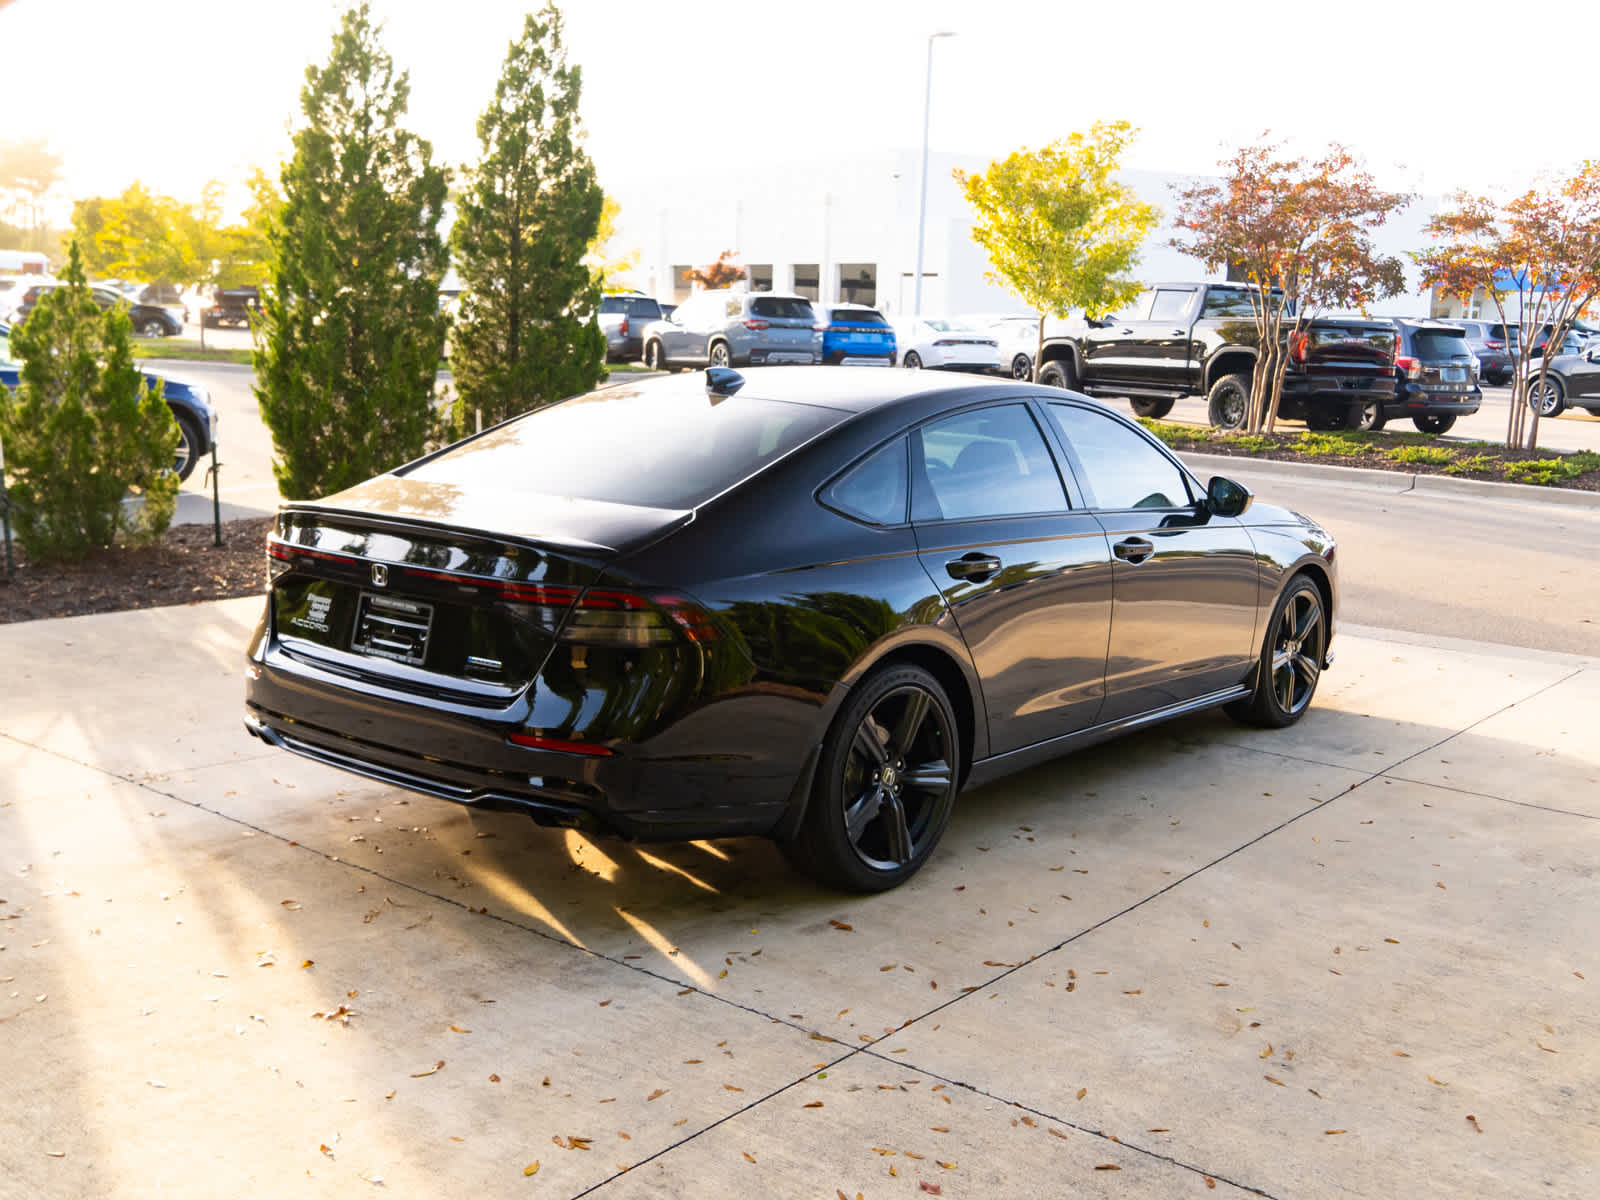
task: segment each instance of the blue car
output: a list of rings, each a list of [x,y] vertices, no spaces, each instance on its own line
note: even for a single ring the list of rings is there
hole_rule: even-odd
[[[894,330],[880,312],[867,306],[850,304],[818,306],[817,311],[823,329],[822,362],[826,364],[852,364],[894,366],[897,360],[897,346]]]
[[[202,386],[147,370],[142,373],[147,386],[162,385],[163,395],[179,427],[180,437],[176,452],[174,468],[181,480],[187,480],[199,459],[215,446],[218,417],[207,392]],[[0,384],[13,391],[20,383],[20,365],[10,358],[8,325],[0,324]]]

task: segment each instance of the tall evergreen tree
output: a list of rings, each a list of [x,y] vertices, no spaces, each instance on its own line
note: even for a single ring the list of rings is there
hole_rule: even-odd
[[[511,44],[492,102],[477,122],[483,158],[465,179],[451,245],[464,289],[452,345],[452,366],[459,395],[456,407],[457,426],[468,429],[475,413],[487,424],[592,388],[604,375],[605,340],[596,320],[600,288],[583,260],[600,224],[603,196],[593,164],[583,149],[580,115],[581,68],[567,65],[560,11],[549,2],[540,13],[527,15],[521,39]]]
[[[439,310],[439,286],[447,261],[439,226],[447,189],[445,171],[431,163],[432,145],[401,127],[409,95],[408,75],[395,69],[364,4],[345,12],[326,66],[309,68],[301,98],[307,124],[294,135],[294,154],[282,170],[284,205],[269,234],[272,268],[259,327],[256,394],[276,451],[274,470],[282,493],[293,498],[314,498],[342,489],[419,455],[438,432],[433,389],[447,322]]]
[[[20,384],[15,394],[0,386],[0,439],[5,445],[9,492],[19,538],[33,561],[76,560],[92,549],[110,546],[121,536],[136,541],[160,537],[173,517],[180,483],[172,469],[179,433],[159,387],[150,391],[133,359],[129,316],[120,305],[102,312],[87,286],[76,241],[62,277],[66,285],[46,292],[24,324],[11,330],[10,347],[21,362]],[[132,508],[122,503],[131,491],[141,495],[143,503]]]

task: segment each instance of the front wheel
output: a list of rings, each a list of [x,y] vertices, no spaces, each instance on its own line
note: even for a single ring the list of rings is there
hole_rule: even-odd
[[[1311,578],[1301,574],[1292,580],[1275,606],[1260,655],[1253,695],[1225,706],[1229,716],[1244,723],[1271,728],[1284,728],[1298,721],[1312,701],[1326,657],[1328,638],[1328,619],[1320,590]]]
[[[902,365],[905,369],[920,369],[922,366],[922,360],[916,351],[909,351],[905,354]]]
[[[1355,426],[1358,430],[1373,432],[1381,431],[1387,423],[1387,416],[1380,401],[1372,401],[1361,406]]]
[[[664,369],[661,343],[653,340],[646,344],[644,352],[644,364],[647,370],[656,371]]]
[[[175,452],[174,469],[181,482],[187,480],[193,472],[200,457],[209,449],[204,434],[197,423],[189,415],[175,412],[174,416],[179,428],[180,436]]]
[[[1562,383],[1559,378],[1547,375],[1541,380],[1536,378],[1531,383],[1529,395],[1529,405],[1542,417],[1557,417],[1566,409],[1566,400]]]
[[[1234,431],[1244,427],[1248,416],[1249,398],[1249,381],[1241,373],[1222,376],[1212,385],[1207,397],[1209,422],[1215,428],[1226,431]]]
[[[1456,422],[1457,418],[1456,414],[1438,414],[1436,415],[1420,415],[1413,418],[1413,423],[1420,432],[1434,434],[1442,434],[1450,430]]]
[[[1040,370],[1038,382],[1042,385],[1067,390],[1074,390],[1076,386],[1076,373],[1071,360],[1057,359],[1046,363]]]
[[[810,801],[798,834],[783,848],[797,867],[820,882],[848,891],[881,891],[900,884],[920,868],[933,851],[950,820],[958,785],[961,750],[952,705],[938,680],[918,666],[883,669],[856,686],[825,738]]]
[[[1012,358],[1009,374],[1012,379],[1024,381],[1032,380],[1032,363],[1029,356],[1019,352]]]
[[[136,330],[137,335],[147,337],[161,337],[166,335],[166,326],[160,321],[152,318],[141,321]]]
[[[1174,406],[1175,402],[1172,398],[1130,398],[1129,403],[1132,410],[1139,417],[1158,420],[1168,414]]]
[[[1308,429],[1316,431],[1338,431],[1347,428],[1350,416],[1344,407],[1312,407],[1307,410],[1305,422]]]
[[[709,354],[709,365],[713,367],[725,368],[731,365],[731,355],[727,344],[723,342],[716,342],[711,346]]]

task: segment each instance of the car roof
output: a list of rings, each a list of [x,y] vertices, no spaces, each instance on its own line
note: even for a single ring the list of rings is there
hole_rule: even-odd
[[[864,412],[898,405],[919,406],[923,401],[941,397],[953,401],[976,401],[991,397],[1040,395],[1041,387],[993,377],[946,375],[931,372],[889,371],[879,367],[841,366],[823,369],[801,366],[775,366],[737,369],[746,382],[736,391],[740,397],[825,407],[848,412]],[[643,389],[687,387],[705,390],[705,372],[663,377],[618,386]]]

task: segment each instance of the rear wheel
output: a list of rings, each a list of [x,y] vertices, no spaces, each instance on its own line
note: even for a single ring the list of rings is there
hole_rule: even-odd
[[[908,351],[905,355],[903,361],[903,367],[909,369],[920,369],[922,365],[922,361],[916,351]]]
[[[1209,423],[1215,428],[1227,431],[1242,429],[1245,425],[1248,416],[1249,396],[1249,382],[1241,373],[1224,376],[1216,380],[1207,395]]]
[[[1027,381],[1032,378],[1032,363],[1029,356],[1021,352],[1013,356],[1010,366],[1010,375],[1011,379]]]
[[[1566,409],[1566,400],[1561,379],[1552,375],[1546,375],[1542,380],[1537,378],[1531,381],[1529,396],[1529,405],[1542,417],[1557,417]]]
[[[1383,429],[1387,421],[1387,417],[1380,402],[1372,401],[1361,406],[1355,428],[1365,431],[1375,432]]]
[[[181,481],[186,481],[193,472],[200,457],[209,449],[203,432],[193,418],[186,414],[173,412],[181,434],[175,452],[174,469]]]
[[[1308,429],[1319,431],[1338,431],[1346,428],[1349,423],[1349,414],[1344,407],[1312,407],[1307,410],[1305,421]]]
[[[1320,590],[1309,577],[1300,574],[1291,581],[1275,606],[1260,655],[1254,692],[1250,697],[1225,706],[1229,716],[1244,723],[1279,729],[1297,722],[1311,703],[1326,656],[1328,623]]]
[[[138,335],[146,337],[160,337],[166,335],[166,326],[160,321],[153,318],[147,318],[139,323],[136,330]]]
[[[1042,385],[1067,390],[1074,390],[1077,386],[1076,372],[1073,362],[1069,359],[1058,359],[1045,363],[1040,370],[1038,382]]]
[[[661,342],[652,340],[646,344],[644,351],[644,364],[647,369],[655,371],[664,369]]]
[[[784,850],[798,868],[825,884],[852,891],[880,891],[897,885],[915,873],[932,853],[949,822],[958,785],[961,750],[952,707],[940,683],[921,667],[901,666],[879,671],[856,686],[825,738],[809,805],[799,832]]]
[[[1455,414],[1439,414],[1437,415],[1420,415],[1413,418],[1413,423],[1420,432],[1434,434],[1442,434],[1450,430],[1456,422],[1457,418]]]
[[[1137,416],[1150,419],[1159,419],[1167,415],[1175,405],[1175,400],[1170,398],[1130,398],[1129,403],[1132,410]]]

